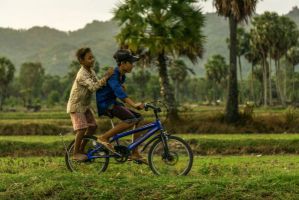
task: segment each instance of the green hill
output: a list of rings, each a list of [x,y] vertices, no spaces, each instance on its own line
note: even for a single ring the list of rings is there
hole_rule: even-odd
[[[101,21],[93,21],[85,26],[84,28],[70,32],[65,32],[47,27],[34,27],[27,30],[17,30],[6,28],[0,28],[0,56],[5,56],[12,60],[18,69],[23,62],[33,61],[42,63],[47,73],[61,75],[66,74],[69,63],[75,58],[74,54],[77,49],[83,46],[87,46],[91,47],[97,59],[101,65],[114,65],[112,57],[113,52],[117,49],[117,45],[115,41],[114,37],[119,31],[117,24],[113,21],[99,22]],[[226,39],[228,36],[228,21],[214,13],[206,13],[206,23],[203,30],[207,38],[204,57],[194,66],[189,62],[186,62],[195,69],[198,76],[204,76],[204,64],[209,56],[216,54],[221,54],[227,58],[228,58],[229,52],[227,49]],[[295,6],[291,12],[287,15],[299,25],[299,9]],[[249,68],[245,65],[243,70],[245,74]]]

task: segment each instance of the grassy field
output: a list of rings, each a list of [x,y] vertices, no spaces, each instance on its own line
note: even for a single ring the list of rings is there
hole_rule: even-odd
[[[299,134],[211,134],[209,135],[205,134],[201,135],[195,134],[177,134],[186,140],[190,145],[196,155],[231,155],[262,154],[266,155],[277,154],[299,154]],[[16,157],[21,156],[62,156],[64,153],[64,147],[61,136],[0,136],[0,156],[12,156]],[[74,135],[66,135],[63,139],[67,145],[74,139]],[[130,136],[120,141],[130,141]]]
[[[177,133],[218,133],[282,133],[286,132],[291,133],[299,133],[299,113],[298,109],[291,109],[275,108],[269,109],[259,108],[255,109],[251,119],[251,117],[242,117],[239,123],[235,125],[227,124],[224,120],[223,107],[199,106],[192,108],[188,108],[180,112],[180,121],[175,123],[170,123],[167,121],[163,123],[168,130],[172,130]],[[0,135],[55,135],[61,132],[65,134],[73,131],[72,130],[71,121],[68,114],[64,111],[58,110],[54,111],[48,110],[38,112],[4,112],[0,114]],[[96,117],[99,132],[104,132],[111,128],[110,121],[107,117]],[[145,119],[144,123],[152,122],[154,120],[152,112],[141,111]],[[163,122],[166,116],[162,113],[160,117]]]
[[[130,162],[123,164],[111,164],[106,172],[101,174],[90,174],[72,173],[68,172],[61,157],[5,158],[0,158],[0,173],[1,177],[0,186],[0,199],[111,199],[226,199],[299,199],[299,156],[287,155],[285,156],[203,156],[196,157],[192,170],[189,175],[185,177],[157,176],[153,175],[149,168],[144,165],[137,165]]]
[[[5,136],[0,136],[0,199],[6,200],[15,199],[96,199],[189,199],[249,199],[299,199],[299,135],[295,127],[292,135],[283,133],[298,125],[298,118],[294,115],[293,125],[286,123],[288,118],[285,114],[286,109],[256,109],[255,113],[256,121],[264,122],[259,124],[234,127],[217,121],[217,114],[222,111],[223,107],[198,107],[191,110],[186,110],[181,115],[187,126],[180,129],[179,124],[176,128],[180,134],[176,134],[185,139],[191,146],[195,155],[194,165],[189,175],[185,177],[161,176],[160,177],[153,175],[148,166],[128,162],[122,165],[112,161],[106,172],[99,175],[95,173],[72,173],[67,170],[63,159],[64,147],[58,132],[65,127],[65,133],[70,132],[71,124],[69,117],[64,111],[44,111],[37,113],[0,113],[0,130],[7,134],[13,133],[17,135]],[[248,131],[263,130],[271,131],[274,124],[273,132],[282,134],[272,134],[261,132],[257,134],[243,134]],[[97,119],[101,128],[110,128],[109,120]],[[66,134],[63,139],[67,144],[74,139],[74,134]],[[206,133],[223,130],[222,134],[189,134],[193,132]],[[150,113],[144,113],[148,121],[153,119]],[[209,116],[216,115],[215,119]],[[265,125],[269,126],[263,129]]]

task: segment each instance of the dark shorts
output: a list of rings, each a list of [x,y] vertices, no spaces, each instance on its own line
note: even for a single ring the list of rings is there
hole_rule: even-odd
[[[129,109],[122,105],[114,105],[112,109],[108,109],[106,112],[106,115],[112,118],[112,117],[116,117],[124,122],[129,123],[133,123],[141,121],[144,118],[141,115],[141,114]]]

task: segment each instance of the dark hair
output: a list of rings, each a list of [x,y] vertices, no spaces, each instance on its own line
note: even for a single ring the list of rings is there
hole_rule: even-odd
[[[113,56],[113,57],[117,63],[119,67],[122,62],[128,62],[133,63],[139,60],[139,57],[135,56],[133,56],[130,50],[126,49],[119,49],[121,50],[117,50]]]
[[[82,60],[84,60],[85,55],[90,52],[91,52],[91,49],[88,47],[84,48],[81,48],[77,50],[76,55],[77,58],[79,62]]]

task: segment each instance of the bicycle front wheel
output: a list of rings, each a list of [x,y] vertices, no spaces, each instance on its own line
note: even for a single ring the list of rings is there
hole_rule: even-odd
[[[96,158],[85,161],[77,161],[73,159],[74,144],[73,140],[68,147],[65,155],[65,159],[66,165],[69,170],[73,172],[89,173],[93,173],[97,174],[103,172],[107,169],[109,162],[109,158],[107,157],[109,153],[109,152],[103,149],[100,149],[93,154],[93,156],[101,156],[104,158]],[[87,154],[90,151],[94,150],[96,146],[96,141],[93,136],[84,136],[82,140],[85,141],[86,144],[83,152]]]
[[[187,175],[192,168],[193,160],[193,154],[191,149],[189,145],[181,138],[174,136],[167,136],[166,140],[166,144],[161,139],[157,139],[151,147],[148,155],[149,165],[151,169],[155,174],[160,175]],[[165,148],[165,144],[166,145],[169,148]]]

